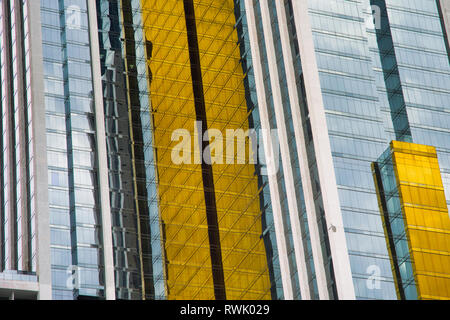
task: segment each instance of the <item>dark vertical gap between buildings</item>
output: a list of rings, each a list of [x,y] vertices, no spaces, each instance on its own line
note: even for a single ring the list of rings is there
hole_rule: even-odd
[[[213,176],[212,166],[202,161],[202,173],[209,238],[215,298],[218,300],[226,300],[226,295],[220,238]],[[193,0],[184,0],[184,4],[187,32],[191,69],[194,96],[195,102],[196,120],[202,124],[202,128],[199,134],[201,141],[201,150],[205,150],[209,146],[209,141],[204,141],[203,137],[208,127],[207,121],[200,58],[194,6]]]

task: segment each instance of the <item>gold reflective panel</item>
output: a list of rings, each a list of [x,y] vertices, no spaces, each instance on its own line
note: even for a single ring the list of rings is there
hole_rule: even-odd
[[[198,118],[198,98],[194,93],[191,66],[192,45],[188,41],[193,39],[186,26],[185,0],[142,0],[143,14],[151,80],[150,88],[154,121],[160,210],[166,268],[166,290],[168,299],[215,299],[215,295],[207,217],[202,166],[198,161],[200,156],[195,122]],[[258,182],[254,165],[249,163],[249,151],[245,153],[244,160],[236,150],[226,156],[232,146],[227,144],[227,130],[241,129],[245,132],[249,128],[243,78],[237,32],[234,27],[236,23],[233,0],[190,0],[195,12],[195,24],[197,35],[198,55],[200,60],[205,119],[209,130],[209,140],[216,148],[211,147],[210,153],[217,162],[211,165],[215,200],[215,213],[219,229],[223,282],[227,299],[271,299],[270,280],[265,247],[262,238],[262,224]],[[171,154],[181,142],[178,138],[172,141],[173,132],[184,128],[191,136],[188,142],[194,154],[190,155],[193,163],[175,164]],[[242,142],[249,150],[249,141],[241,136],[236,143]],[[199,87],[197,78],[195,84]],[[218,147],[223,142],[223,148]]]
[[[392,141],[390,152],[403,219],[417,295],[417,299],[450,299],[450,220],[441,177],[436,150],[434,147],[403,142]],[[392,254],[392,245],[390,245],[391,261],[395,263]],[[388,236],[389,230],[385,230]],[[380,187],[378,182],[378,192]]]
[[[238,154],[234,152],[233,164],[214,164],[213,168],[222,252],[226,293],[228,299],[259,299],[270,298],[270,282],[268,274],[266,253],[261,236],[262,232],[261,213],[259,199],[258,183],[254,165],[238,165]],[[237,33],[235,27],[234,0],[194,0],[205,97],[207,119],[210,127],[221,131],[225,140],[231,136],[225,130],[248,130],[248,121],[242,68],[240,64],[240,54]],[[226,151],[235,146],[226,144]],[[249,163],[248,151],[244,162]],[[246,141],[244,150],[248,150],[248,141]],[[236,139],[238,145],[243,139]]]
[[[149,44],[147,48],[151,73],[151,83],[150,87],[152,108],[154,123],[154,142],[156,150],[160,212],[166,267],[166,290],[168,299],[214,299],[214,294],[210,254],[201,168],[198,164],[173,165],[171,152],[179,141],[172,142],[172,133],[178,129],[185,129],[193,136],[196,117],[193,93],[187,35],[183,1],[175,0],[142,0],[142,6],[146,39]]]

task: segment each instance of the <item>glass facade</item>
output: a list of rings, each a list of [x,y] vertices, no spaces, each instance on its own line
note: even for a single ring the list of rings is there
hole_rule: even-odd
[[[271,299],[271,285],[265,245],[261,237],[262,231],[260,190],[254,164],[232,165],[227,163],[241,161],[237,152],[226,154],[226,161],[213,161],[210,166],[202,160],[196,162],[196,157],[223,157],[223,147],[212,148],[212,136],[208,137],[206,130],[212,128],[208,133],[226,136],[226,130],[241,129],[245,131],[249,128],[248,110],[238,43],[238,35],[234,27],[236,23],[234,1],[188,1],[143,1],[143,16],[151,77],[150,93],[151,97],[157,165],[160,219],[164,249],[166,295],[168,299]],[[200,144],[195,142],[191,160],[179,165],[173,163],[173,150],[178,141],[170,141],[173,131],[183,129],[193,138],[200,136]],[[237,136],[237,144],[244,143],[248,146],[249,141]],[[234,137],[228,148],[234,147]]]
[[[145,41],[143,37],[140,2],[136,1],[97,1],[100,53],[108,159],[110,199],[113,239],[116,299],[155,299],[154,278],[162,277],[161,249],[159,242],[159,222],[157,214],[157,206],[154,155],[152,144],[152,123],[150,115]],[[151,221],[157,226],[150,230]],[[153,260],[152,266],[152,257],[158,257],[159,261]],[[121,41],[121,37],[126,38],[125,42]]]
[[[376,201],[376,193],[371,179],[370,162],[376,160],[384,150],[387,142],[381,110],[374,79],[364,12],[366,8],[363,3],[356,3],[345,1],[308,1],[316,56],[332,154],[349,254],[356,297],[362,299],[393,298],[393,285],[383,231]],[[369,270],[372,265],[379,267],[381,282],[381,290],[370,290],[366,285]]]
[[[0,285],[6,278],[29,285],[39,297],[38,283],[49,290],[39,298],[68,299],[195,299],[448,299],[448,220],[450,201],[450,70],[446,3],[435,0],[95,0],[0,0],[0,77],[1,87],[0,191]],[[50,265],[41,264],[43,255],[50,256]],[[270,171],[272,158],[276,172]]]
[[[397,62],[400,79],[403,84],[403,93],[405,97],[405,105],[414,143],[433,146],[437,148],[440,167],[448,204],[450,204],[450,190],[449,177],[450,164],[449,159],[450,147],[449,143],[450,139],[448,130],[449,124],[447,119],[450,103],[450,67],[443,29],[441,24],[436,1],[415,1],[408,3],[401,1],[392,1],[388,10],[389,17],[393,17],[391,32],[397,57]],[[421,25],[413,24],[416,20],[422,21]]]
[[[335,267],[340,263],[334,260],[338,255],[329,241],[332,219],[329,208],[324,205],[330,198],[328,194],[322,194],[327,187],[337,188],[348,256],[351,269],[354,295],[358,299],[392,299],[396,297],[394,276],[390,267],[390,253],[387,248],[370,167],[371,162],[376,161],[392,139],[437,146],[444,185],[447,191],[446,149],[445,110],[449,100],[446,86],[449,82],[448,63],[443,26],[436,1],[364,1],[354,2],[337,0],[333,1],[307,1],[306,9],[297,3],[284,1],[287,19],[281,23],[289,24],[289,41],[292,52],[293,65],[286,65],[286,51],[282,52],[278,37],[280,25],[280,12],[269,2],[272,33],[262,27],[265,22],[260,13],[264,9],[265,1],[247,1],[247,6],[253,5],[260,44],[253,44],[260,49],[262,66],[268,70],[266,52],[270,46],[264,43],[264,36],[273,41],[277,59],[269,61],[278,65],[283,107],[295,114],[295,108],[300,108],[308,161],[320,239],[306,238],[306,243],[320,240],[329,298],[339,298]],[[324,149],[317,142],[320,138],[319,131],[325,131],[329,141],[336,184],[320,175],[319,158]],[[299,105],[290,105],[286,98],[290,89],[287,80],[289,68],[295,69],[297,87],[293,94],[299,94]],[[311,73],[304,76],[303,63],[311,65],[312,58],[318,66],[313,71],[319,78],[319,87],[311,84]],[[320,112],[317,103],[322,100],[326,127],[317,121]],[[301,37],[312,36],[312,51],[305,43]],[[265,72],[266,92],[272,92],[267,71]],[[288,152],[295,159],[296,150],[292,147]],[[420,99],[410,92],[422,91]],[[312,99],[314,104],[311,111],[308,99]],[[299,179],[309,180],[303,172]],[[268,97],[269,111],[272,102]],[[432,112],[438,112],[432,120]],[[425,126],[424,118],[430,119]],[[310,26],[303,22],[309,19]],[[285,122],[289,126],[289,116]]]
[[[93,97],[93,90],[87,4],[84,0],[56,1],[41,0],[42,41],[44,73],[47,143],[48,175],[48,201],[50,216],[51,255],[53,299],[72,299],[79,296],[104,297],[101,225],[98,189],[96,143],[96,139],[101,138],[96,136],[95,111]],[[71,270],[79,275],[79,285],[74,289],[67,285]],[[74,25],[65,24],[73,14],[77,19]]]

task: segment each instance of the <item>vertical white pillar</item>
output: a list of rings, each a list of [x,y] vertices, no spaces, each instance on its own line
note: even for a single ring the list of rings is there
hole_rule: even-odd
[[[96,121],[96,134],[99,190],[102,224],[103,252],[104,258],[105,288],[105,295],[107,300],[115,300],[115,295],[114,265],[113,254],[112,229],[110,202],[109,195],[108,166],[105,126],[105,122],[102,87],[99,44],[97,18],[96,1],[87,0],[90,40],[92,72]]]
[[[29,19],[31,67],[30,70],[31,76],[32,120],[33,139],[34,149],[34,176],[35,208],[36,214],[35,223],[37,250],[37,271],[39,282],[39,289],[38,300],[48,300],[52,299],[52,289],[50,251],[50,222],[48,206],[48,175],[46,133],[46,128],[44,91],[44,80],[43,67],[40,1],[27,0]]]

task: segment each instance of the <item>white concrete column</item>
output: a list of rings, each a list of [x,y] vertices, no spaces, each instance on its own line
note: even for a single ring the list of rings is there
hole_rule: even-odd
[[[35,184],[34,188],[35,196],[34,196],[36,216],[35,221],[37,252],[37,269],[39,288],[38,300],[48,300],[52,299],[52,290],[50,248],[50,223],[48,203],[48,172],[47,157],[45,105],[44,94],[45,89],[44,84],[41,25],[40,6],[40,1],[27,0],[28,7],[30,39],[31,77],[32,121],[32,126],[34,149],[34,180]]]
[[[105,282],[105,295],[107,300],[115,300],[115,288],[114,269],[111,214],[109,192],[108,165],[105,126],[105,122],[101,71],[97,19],[96,1],[87,0],[91,54],[92,76],[93,80],[96,128],[97,157],[98,169],[98,177],[100,200],[102,223],[102,230]]]

